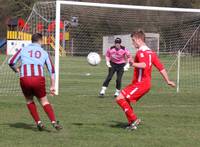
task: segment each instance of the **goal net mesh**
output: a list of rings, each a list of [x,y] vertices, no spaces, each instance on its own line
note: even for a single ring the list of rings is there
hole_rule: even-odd
[[[60,92],[67,92],[67,90],[65,89],[77,91],[81,82],[90,85],[94,84],[97,93],[107,73],[107,69],[105,65],[103,54],[103,37],[107,36],[124,35],[129,34],[136,30],[141,29],[148,33],[159,34],[159,45],[155,46],[151,46],[151,40],[156,41],[153,39],[148,39],[148,43],[151,48],[157,52],[159,49],[159,55],[167,70],[171,79],[177,81],[177,71],[178,51],[181,51],[180,62],[180,91],[184,92],[194,90],[200,87],[200,76],[199,72],[200,68],[200,47],[199,38],[200,13],[189,12],[191,13],[181,12],[151,10],[142,10],[119,8],[93,7],[89,6],[84,6],[61,4],[60,31],[60,80]],[[38,32],[42,33],[44,37],[44,42],[43,46],[51,55],[54,59],[55,38],[56,2],[39,2],[34,5],[32,12],[27,21],[28,29],[23,29],[23,32],[31,34]],[[7,61],[4,61],[1,66],[0,76],[1,80],[0,94],[16,94],[16,92],[20,92],[20,90],[17,78],[7,66]],[[175,92],[175,90],[170,88],[166,88],[165,82],[161,82],[161,77],[158,72],[153,72],[153,87],[155,92]],[[91,51],[99,53],[103,59],[100,65],[96,67],[89,66],[86,61],[86,55]],[[131,81],[132,71],[125,73],[123,80],[123,86],[124,86]],[[90,88],[86,90],[89,91],[95,90]],[[133,50],[133,47],[126,48]],[[92,76],[87,76],[89,72]],[[124,39],[122,42],[126,42]]]

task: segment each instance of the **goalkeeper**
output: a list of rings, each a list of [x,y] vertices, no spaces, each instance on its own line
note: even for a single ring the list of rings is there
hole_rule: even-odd
[[[108,74],[104,82],[100,92],[99,95],[101,97],[103,97],[105,94],[105,92],[112,78],[116,71],[117,76],[116,83],[116,90],[114,96],[115,97],[117,97],[119,95],[121,87],[122,76],[123,76],[124,71],[128,71],[129,67],[130,67],[129,63],[131,59],[132,59],[131,54],[128,49],[121,45],[121,41],[122,42],[120,38],[116,38],[114,43],[116,44],[108,49],[107,48],[106,57],[106,64],[108,68]]]

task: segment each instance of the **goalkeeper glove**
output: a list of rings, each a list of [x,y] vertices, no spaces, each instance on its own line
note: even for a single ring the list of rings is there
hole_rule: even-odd
[[[112,67],[110,63],[110,61],[106,61],[106,64],[108,68],[111,68]]]
[[[126,64],[124,67],[124,71],[128,71],[130,67],[130,65],[131,64],[127,63]]]

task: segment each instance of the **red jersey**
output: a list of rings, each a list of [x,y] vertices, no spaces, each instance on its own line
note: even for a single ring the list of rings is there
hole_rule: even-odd
[[[146,46],[141,46],[136,53],[136,55],[134,61],[134,62],[139,63],[145,62],[146,66],[144,69],[140,68],[135,68],[134,71],[134,77],[132,83],[143,82],[147,87],[149,86],[150,88],[151,84],[151,80],[152,66],[153,65],[160,71],[162,71],[164,68],[163,64],[160,61],[156,53],[150,49]]]

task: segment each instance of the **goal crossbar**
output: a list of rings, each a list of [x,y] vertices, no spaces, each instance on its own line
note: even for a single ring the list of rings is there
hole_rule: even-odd
[[[130,5],[113,4],[103,3],[82,2],[70,1],[69,1],[56,1],[56,30],[55,37],[56,41],[55,42],[55,67],[56,75],[55,80],[56,78],[55,85],[55,89],[56,89],[55,93],[58,94],[59,84],[59,49],[60,41],[59,43],[60,37],[60,25],[58,25],[60,21],[61,11],[61,5],[69,5],[78,6],[95,7],[109,8],[122,9],[137,10],[141,10],[148,11],[146,10],[152,11],[156,11],[177,12],[194,13],[200,13],[200,9],[182,8],[163,7],[146,6]],[[44,3],[42,2],[41,2],[39,3]]]
[[[85,6],[94,7],[98,7],[111,8],[126,9],[143,10],[159,11],[163,11],[178,12],[196,12],[200,13],[200,9],[183,8],[164,7],[147,6],[131,5],[112,4],[104,3],[100,3],[84,2],[68,1],[58,1],[57,2],[60,6],[61,4],[70,5]]]

